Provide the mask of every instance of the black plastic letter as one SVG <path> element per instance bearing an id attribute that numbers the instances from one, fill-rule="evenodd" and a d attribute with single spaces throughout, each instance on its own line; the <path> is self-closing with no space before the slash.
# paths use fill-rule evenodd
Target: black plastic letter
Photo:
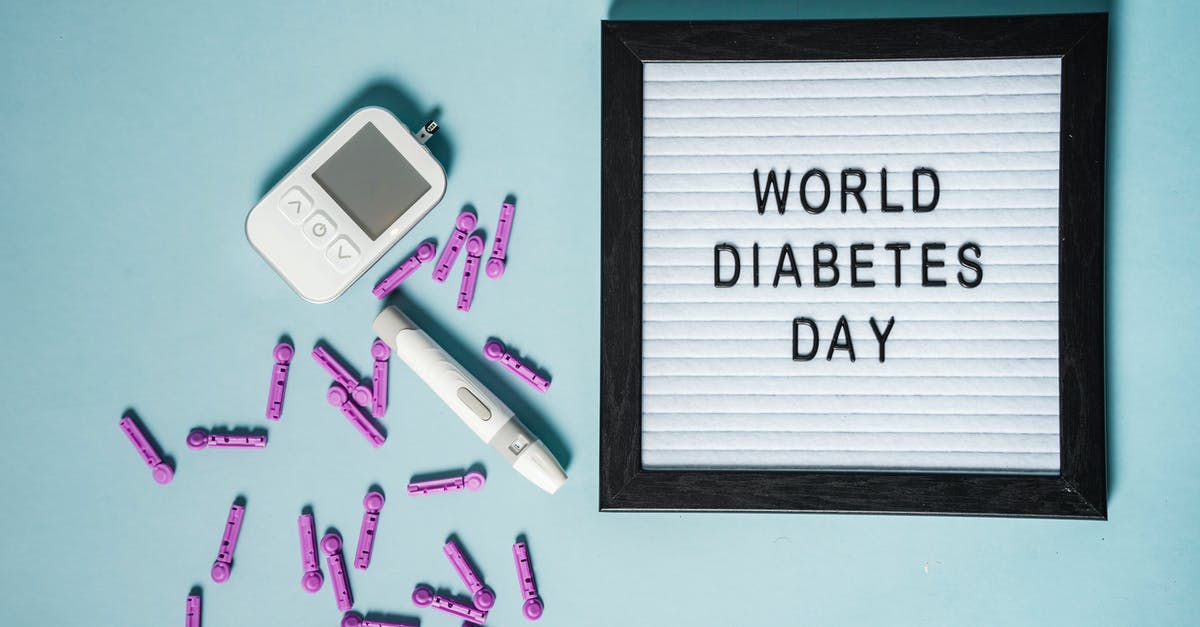
<path id="1" fill-rule="evenodd" d="M 827 354 L 827 361 L 832 361 L 834 350 L 847 350 L 850 358 L 851 362 L 855 362 L 855 353 L 848 323 L 846 318 L 843 314 L 838 321 Z M 844 330 L 845 336 L 845 342 L 843 343 L 838 340 Z"/>
<path id="2" fill-rule="evenodd" d="M 881 332 L 874 317 L 870 317 L 870 324 L 879 345 L 879 360 L 882 364 L 885 360 L 885 344 L 893 327 L 895 319 L 894 316 L 890 318 L 886 328 Z"/>
<path id="3" fill-rule="evenodd" d="M 885 249 L 894 251 L 895 264 L 894 275 L 895 278 L 894 283 L 896 287 L 901 287 L 901 259 L 902 251 L 910 249 L 911 245 L 906 242 L 900 242 L 896 243 L 889 243 L 884 246 Z"/>
<path id="4" fill-rule="evenodd" d="M 929 251 L 934 250 L 943 250 L 946 248 L 944 243 L 936 242 L 934 243 L 926 243 L 922 245 L 922 285 L 926 287 L 943 287 L 947 285 L 946 280 L 936 279 L 930 279 L 927 271 L 931 268 L 937 268 L 944 267 L 945 263 L 941 260 L 931 260 L 929 257 Z"/>
<path id="5" fill-rule="evenodd" d="M 980 285 L 982 280 L 983 269 L 979 261 L 981 257 L 981 250 L 979 246 L 972 242 L 967 242 L 960 246 L 958 253 L 958 258 L 961 265 L 965 268 L 971 269 L 975 271 L 975 277 L 968 281 L 964 276 L 962 271 L 958 272 L 958 280 L 961 285 L 966 288 L 974 288 Z M 968 249 L 974 252 L 975 260 L 968 259 L 965 254 Z"/>
<path id="6" fill-rule="evenodd" d="M 759 287 L 759 246 L 757 242 L 755 242 L 752 249 L 753 259 L 753 287 Z"/>
<path id="7" fill-rule="evenodd" d="M 850 261 L 851 287 L 875 287 L 875 282 L 871 279 L 859 279 L 857 272 L 859 268 L 873 268 L 873 262 L 868 260 L 859 261 L 857 255 L 859 251 L 867 251 L 875 249 L 873 244 L 853 244 L 850 248 Z"/>
<path id="8" fill-rule="evenodd" d="M 765 191 L 760 188 L 760 183 L 759 172 L 756 168 L 753 173 L 758 212 L 760 215 L 764 214 L 769 197 L 773 190 L 779 214 L 784 215 L 787 201 L 787 196 L 790 184 L 790 170 L 785 171 L 785 178 L 782 193 L 778 186 L 775 171 L 772 169 L 767 176 Z"/>
<path id="9" fill-rule="evenodd" d="M 813 246 L 813 264 L 814 286 L 819 287 L 832 287 L 838 284 L 840 276 L 840 272 L 836 264 L 838 253 L 836 245 L 825 243 L 820 243 Z M 830 268 L 833 272 L 832 279 L 826 280 L 821 277 L 821 268 Z M 830 252 L 830 258 L 824 262 L 820 258 L 820 250 L 826 250 Z"/>
<path id="10" fill-rule="evenodd" d="M 829 203 L 831 193 L 829 180 L 824 172 L 820 169 L 814 168 L 806 172 L 801 179 L 800 196 L 802 204 L 806 212 L 813 214 L 819 214 L 823 212 Z M 824 187 L 822 200 L 819 205 L 814 207 L 808 202 L 807 195 L 807 182 L 814 176 L 818 178 L 822 181 Z"/>
<path id="11" fill-rule="evenodd" d="M 887 198 L 887 172 L 886 168 L 882 168 L 880 173 L 881 177 L 881 210 L 884 212 L 903 212 L 903 206 L 899 204 L 893 205 L 889 205 Z"/>
<path id="12" fill-rule="evenodd" d="M 722 243 L 714 246 L 714 286 L 720 288 L 732 287 L 736 284 L 740 276 L 740 255 L 737 247 L 727 243 Z M 721 251 L 727 251 L 733 254 L 733 273 L 731 278 L 727 280 L 723 280 L 720 273 L 721 265 Z"/>
<path id="13" fill-rule="evenodd" d="M 930 212 L 934 210 L 938 202 L 940 194 L 940 189 L 939 180 L 936 172 L 929 168 L 920 167 L 913 170 L 912 179 L 912 189 L 913 213 Z M 919 175 L 927 175 L 933 183 L 933 193 L 931 201 L 928 205 L 922 205 L 919 201 Z"/>
<path id="14" fill-rule="evenodd" d="M 807 317 L 795 317 L 792 323 L 792 359 L 795 361 L 809 361 L 814 358 L 818 350 L 819 338 L 818 328 L 815 321 Z M 812 342 L 809 352 L 800 355 L 798 348 L 799 342 L 799 329 L 800 325 L 806 325 L 812 330 Z"/>
<path id="15" fill-rule="evenodd" d="M 857 202 L 862 213 L 867 213 L 867 205 L 862 197 L 862 193 L 866 186 L 866 176 L 863 170 L 855 168 L 842 169 L 841 176 L 841 213 L 847 213 L 847 196 L 853 196 Z M 858 184 L 854 187 L 850 187 L 847 180 L 849 175 L 855 175 L 858 179 Z"/>
<path id="16" fill-rule="evenodd" d="M 794 277 L 795 285 L 800 288 L 801 282 L 799 273 L 790 244 L 786 243 L 782 245 L 773 282 L 773 287 L 778 287 L 781 276 L 790 275 Z M 790 270 L 784 270 L 784 265 L 785 257 L 790 266 Z"/>

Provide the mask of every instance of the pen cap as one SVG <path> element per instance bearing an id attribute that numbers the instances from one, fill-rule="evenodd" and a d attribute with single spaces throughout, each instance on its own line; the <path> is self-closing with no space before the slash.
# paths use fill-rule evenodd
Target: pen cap
<path id="1" fill-rule="evenodd" d="M 567 480 L 567 476 L 557 461 L 539 440 L 526 447 L 516 458 L 512 465 L 514 469 L 540 488 L 551 494 L 555 493 Z"/>
<path id="2" fill-rule="evenodd" d="M 390 349 L 395 350 L 394 339 L 400 331 L 417 328 L 410 319 L 394 307 L 389 306 L 383 309 L 373 322 L 372 327 L 378 337 L 388 344 Z"/>

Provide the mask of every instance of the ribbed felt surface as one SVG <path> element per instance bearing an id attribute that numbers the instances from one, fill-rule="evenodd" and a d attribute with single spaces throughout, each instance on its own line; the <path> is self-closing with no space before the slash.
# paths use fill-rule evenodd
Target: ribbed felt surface
<path id="1" fill-rule="evenodd" d="M 809 468 L 1047 473 L 1058 471 L 1058 172 L 1060 63 L 1058 59 L 800 63 L 649 63 L 645 65 L 643 317 L 643 464 L 655 468 Z M 801 176 L 814 167 L 826 173 L 831 191 L 827 208 L 814 215 L 800 204 Z M 912 185 L 915 168 L 935 170 L 941 192 L 934 211 L 913 213 Z M 809 317 L 818 329 L 817 351 L 810 361 L 793 360 L 793 319 Z M 814 244 L 836 246 L 839 281 L 832 287 L 814 286 Z M 733 287 L 714 287 L 714 245 L 735 247 L 741 267 Z M 841 172 L 848 167 L 865 171 L 864 214 L 851 196 L 842 213 Z M 791 171 L 784 215 L 770 193 L 761 215 L 757 203 L 772 169 L 780 188 Z M 946 265 L 926 269 L 930 279 L 947 281 L 943 288 L 922 285 L 922 244 L 946 244 L 927 256 Z M 976 243 L 982 277 L 976 287 L 965 287 L 978 273 L 959 261 L 960 245 Z M 845 316 L 856 359 L 845 350 L 828 351 L 838 320 Z M 874 287 L 851 287 L 851 244 L 872 244 L 874 249 L 857 251 L 859 280 L 874 280 Z M 785 271 L 773 286 L 784 244 L 790 244 L 800 283 Z M 881 212 L 881 172 L 886 167 L 888 202 L 905 207 L 898 213 Z M 820 206 L 824 188 L 816 176 L 806 186 L 809 205 Z M 881 364 L 872 316 L 881 333 L 894 316 Z M 883 248 L 891 242 L 911 245 L 900 253 L 900 287 L 895 286 L 895 251 Z M 720 278 L 729 282 L 733 274 L 732 252 L 721 254 Z M 796 344 L 806 354 L 813 340 L 809 326 L 801 325 Z M 922 178 L 918 201 L 932 202 L 930 180 Z M 758 243 L 757 288 L 754 281 L 753 245 Z"/>

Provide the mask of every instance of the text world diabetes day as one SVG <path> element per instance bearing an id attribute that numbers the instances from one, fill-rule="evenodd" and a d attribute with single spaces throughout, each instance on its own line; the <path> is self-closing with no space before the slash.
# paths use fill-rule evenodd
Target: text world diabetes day
<path id="1" fill-rule="evenodd" d="M 778 248 L 728 241 L 713 245 L 714 287 L 729 288 L 749 282 L 755 287 L 768 286 L 778 289 L 825 289 L 847 282 L 853 288 L 876 289 L 908 289 L 947 288 L 951 274 L 961 288 L 974 289 L 983 282 L 982 250 L 976 242 L 914 241 L 863 241 L 840 247 L 832 243 L 818 242 L 800 247 L 785 242 Z M 832 175 L 812 168 L 799 177 L 796 191 L 801 209 L 812 216 L 826 211 L 906 213 L 918 229 L 924 216 L 936 210 L 940 194 L 940 181 L 934 169 L 921 167 L 911 171 L 911 198 L 888 197 L 888 170 L 880 169 L 881 187 L 878 196 L 866 193 L 866 172 L 850 167 Z M 753 172 L 757 213 L 769 219 L 767 208 L 772 200 L 779 215 L 786 213 L 794 177 L 789 169 L 779 177 L 773 169 L 763 177 L 757 169 Z M 808 361 L 817 358 L 823 332 L 813 318 L 800 314 L 791 321 L 791 356 L 794 361 Z M 840 350 L 853 362 L 858 354 L 849 322 L 843 314 L 832 329 L 825 360 L 832 360 Z M 886 343 L 897 321 L 884 312 L 865 321 L 871 328 L 879 362 L 886 361 Z M 902 283 L 901 263 L 911 255 L 920 256 L 921 282 Z M 811 266 L 802 272 L 802 265 L 811 253 Z"/>

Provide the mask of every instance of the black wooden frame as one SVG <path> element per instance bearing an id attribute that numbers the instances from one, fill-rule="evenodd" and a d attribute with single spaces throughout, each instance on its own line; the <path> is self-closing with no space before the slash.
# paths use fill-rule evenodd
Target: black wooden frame
<path id="1" fill-rule="evenodd" d="M 1106 519 L 1107 515 L 1105 426 L 1104 313 L 1104 149 L 1106 110 L 1107 14 L 935 19 L 742 22 L 603 22 L 602 27 L 602 291 L 600 506 L 601 511 L 737 510 L 985 515 Z M 997 57 L 1062 57 L 1059 296 L 1061 463 L 1059 475 L 1026 475 L 813 471 L 685 471 L 645 470 L 641 463 L 643 62 L 653 61 L 743 61 L 992 58 Z"/>

